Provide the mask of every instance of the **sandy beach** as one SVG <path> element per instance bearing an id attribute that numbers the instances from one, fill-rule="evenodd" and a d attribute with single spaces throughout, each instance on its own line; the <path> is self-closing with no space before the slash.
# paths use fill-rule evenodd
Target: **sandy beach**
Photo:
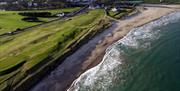
<path id="1" fill-rule="evenodd" d="M 118 26 L 115 31 L 111 34 L 108 34 L 111 36 L 107 36 L 100 44 L 96 45 L 96 48 L 92 51 L 91 56 L 89 56 L 87 60 L 83 63 L 83 70 L 86 70 L 95 66 L 99 63 L 100 63 L 105 53 L 106 48 L 118 40 L 122 38 L 132 29 L 143 25 L 160 18 L 161 17 L 175 11 L 180 9 L 180 5 L 159 5 L 157 6 L 159 7 L 145 7 L 146 9 L 139 9 L 141 13 L 138 15 L 129 19 L 123 20 L 118 20 Z M 159 6 L 166 6 L 168 8 L 160 8 Z"/>
<path id="2" fill-rule="evenodd" d="M 161 17 L 177 10 L 180 8 L 180 5 L 165 5 L 169 7 L 164 8 L 158 7 L 145 7 L 146 9 L 141 8 L 143 7 L 138 7 L 141 13 L 135 16 L 125 20 L 117 20 L 116 26 L 114 26 L 105 33 L 97 36 L 100 36 L 98 37 L 97 37 L 90 43 L 86 45 L 81 48 L 70 57 L 67 58 L 63 64 L 62 64 L 54 71 L 47 77 L 43 80 L 30 91 L 63 91 L 67 89 L 77 77 L 79 77 L 82 73 L 91 68 L 95 66 L 101 62 L 107 48 L 109 46 L 118 40 L 122 38 L 131 30 L 134 28 L 141 26 L 152 21 L 160 18 Z"/>

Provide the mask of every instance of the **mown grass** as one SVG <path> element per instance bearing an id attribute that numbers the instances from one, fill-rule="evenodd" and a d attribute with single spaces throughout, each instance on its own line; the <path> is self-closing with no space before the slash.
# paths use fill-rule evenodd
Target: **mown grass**
<path id="1" fill-rule="evenodd" d="M 60 9 L 52 10 L 39 10 L 23 11 L 0 11 L 0 34 L 1 34 L 13 31 L 17 29 L 18 28 L 23 28 L 35 25 L 42 23 L 43 22 L 27 22 L 20 19 L 24 18 L 25 17 L 17 14 L 20 12 L 50 12 L 53 14 L 51 15 L 63 12 L 72 12 L 77 10 L 81 8 L 79 7 L 75 7 L 77 8 Z M 57 18 L 58 17 L 49 17 L 45 18 L 38 18 L 42 21 L 46 22 Z"/>
<path id="2" fill-rule="evenodd" d="M 26 74 L 27 76 L 27 71 L 31 73 L 37 70 L 38 69 L 34 70 L 31 69 L 37 66 L 42 66 L 38 64 L 42 64 L 47 62 L 45 61 L 49 62 L 51 60 L 46 60 L 44 59 L 56 57 L 59 55 L 63 54 L 66 50 L 69 44 L 70 44 L 74 41 L 72 40 L 78 39 L 80 35 L 82 35 L 86 33 L 98 23 L 104 16 L 104 11 L 100 9 L 96 10 L 94 10 L 84 14 L 76 16 L 71 19 L 68 19 L 64 21 L 57 21 L 47 24 L 44 25 L 30 31 L 28 31 L 15 35 L 11 37 L 7 37 L 8 41 L 1 43 L 0 48 L 0 66 L 2 70 L 0 70 L 0 73 L 9 69 L 12 68 L 20 63 L 25 61 L 25 64 L 24 64 L 18 68 L 15 69 L 10 72 L 8 70 L 8 73 L 4 74 L 3 78 L 8 79 L 13 72 L 19 70 L 21 70 L 19 74 Z M 16 79 L 22 79 L 21 75 L 19 75 Z M 0 38 L 0 41 L 4 41 L 6 39 L 4 38 Z M 7 82 L 6 80 L 3 84 Z M 5 76 L 8 75 L 8 77 Z M 2 80 L 1 78 L 0 81 Z"/>

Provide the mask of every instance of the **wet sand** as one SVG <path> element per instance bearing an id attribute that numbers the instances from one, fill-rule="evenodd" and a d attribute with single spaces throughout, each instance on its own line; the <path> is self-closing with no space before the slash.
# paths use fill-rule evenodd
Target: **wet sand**
<path id="1" fill-rule="evenodd" d="M 110 33 L 112 33 L 115 28 L 117 28 L 117 26 L 116 22 L 113 22 L 113 24 L 110 28 L 105 30 L 101 33 L 96 36 L 92 39 L 86 44 L 84 45 L 74 53 L 70 56 L 66 58 L 66 60 L 53 71 L 45 78 L 32 89 L 31 91 L 63 91 L 67 89 L 71 84 L 81 73 L 85 71 L 81 69 L 83 65 L 82 64 L 87 58 L 91 53 L 91 52 L 101 40 L 103 40 L 104 37 Z"/>

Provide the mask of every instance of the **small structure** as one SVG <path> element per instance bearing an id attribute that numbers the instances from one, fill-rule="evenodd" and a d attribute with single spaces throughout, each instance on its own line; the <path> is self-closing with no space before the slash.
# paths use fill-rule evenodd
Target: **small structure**
<path id="1" fill-rule="evenodd" d="M 65 15 L 65 13 L 60 13 L 55 16 L 61 17 L 64 17 Z"/>
<path id="2" fill-rule="evenodd" d="M 112 8 L 111 11 L 116 12 L 118 11 L 117 8 Z"/>

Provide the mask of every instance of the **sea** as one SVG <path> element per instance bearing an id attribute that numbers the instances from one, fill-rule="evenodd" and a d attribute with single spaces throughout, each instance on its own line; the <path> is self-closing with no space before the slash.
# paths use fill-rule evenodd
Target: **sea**
<path id="1" fill-rule="evenodd" d="M 132 29 L 126 36 L 110 46 L 108 48 L 101 63 L 95 67 L 90 69 L 84 73 L 77 79 L 76 79 L 68 90 L 69 91 L 180 91 L 180 12 L 174 12 L 149 23 L 137 28 Z"/>

